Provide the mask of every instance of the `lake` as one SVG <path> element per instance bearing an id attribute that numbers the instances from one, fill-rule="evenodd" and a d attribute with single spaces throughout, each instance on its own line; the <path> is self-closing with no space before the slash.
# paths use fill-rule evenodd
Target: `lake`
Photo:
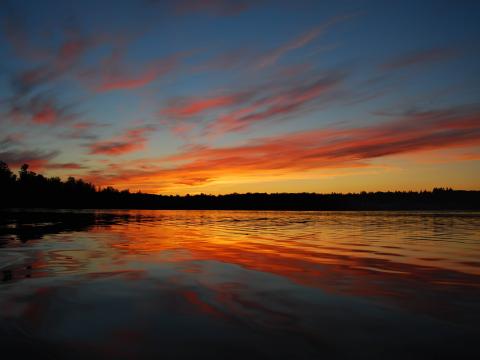
<path id="1" fill-rule="evenodd" d="M 322 359 L 418 359 L 461 358 L 478 349 L 480 314 L 480 212 L 293 212 L 237 211 L 32 211 L 5 211 L 0 213 L 0 342 L 2 353 L 45 359 L 113 358 L 118 359 Z"/>

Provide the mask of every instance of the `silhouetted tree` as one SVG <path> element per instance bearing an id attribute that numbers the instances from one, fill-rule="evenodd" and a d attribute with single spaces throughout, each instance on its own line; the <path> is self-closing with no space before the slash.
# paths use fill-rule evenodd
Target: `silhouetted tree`
<path id="1" fill-rule="evenodd" d="M 12 185 L 16 181 L 16 177 L 13 173 L 9 168 L 7 164 L 2 161 L 0 161 L 0 183 L 3 185 Z"/>
<path id="2" fill-rule="evenodd" d="M 127 190 L 120 191 L 110 186 L 99 190 L 92 184 L 70 176 L 65 182 L 57 177 L 48 178 L 29 170 L 28 164 L 22 165 L 18 175 L 13 174 L 6 163 L 0 161 L 0 207 L 89 208 L 189 209 L 247 209 L 270 210 L 432 210 L 436 209 L 465 210 L 480 210 L 480 191 L 461 191 L 436 186 L 431 192 L 424 190 L 417 192 L 368 192 L 341 194 L 335 193 L 327 194 L 305 193 L 256 193 L 217 195 L 189 195 L 182 196 L 174 195 L 168 196 L 140 193 L 142 192 L 131 193 Z"/>

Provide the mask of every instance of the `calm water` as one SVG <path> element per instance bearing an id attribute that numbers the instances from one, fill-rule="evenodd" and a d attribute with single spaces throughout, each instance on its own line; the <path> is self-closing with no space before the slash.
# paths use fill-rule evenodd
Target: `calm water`
<path id="1" fill-rule="evenodd" d="M 218 359 L 324 359 L 388 358 L 409 359 L 461 358 L 478 345 L 480 316 L 480 213 L 354 212 L 252 212 L 230 211 L 81 211 L 77 212 L 0 212 L 0 322 L 0 352 L 56 359 L 112 358 L 117 359 L 185 359 L 195 358 Z"/>

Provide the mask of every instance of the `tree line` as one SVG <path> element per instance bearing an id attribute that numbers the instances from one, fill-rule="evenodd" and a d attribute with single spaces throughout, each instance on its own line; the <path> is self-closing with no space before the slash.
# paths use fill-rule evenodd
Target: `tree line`
<path id="1" fill-rule="evenodd" d="M 17 174 L 13 173 L 6 163 L 0 161 L 0 207 L 5 208 L 90 208 L 105 209 L 109 208 L 154 209 L 220 209 L 253 210 L 480 210 L 480 191 L 454 190 L 450 188 L 435 188 L 431 191 L 403 191 L 319 194 L 315 193 L 253 193 L 217 195 L 158 195 L 139 192 L 133 193 L 127 190 L 120 191 L 112 187 L 100 188 L 89 182 L 71 177 L 64 181 L 57 177 L 46 177 L 29 170 L 28 164 L 22 166 Z"/>

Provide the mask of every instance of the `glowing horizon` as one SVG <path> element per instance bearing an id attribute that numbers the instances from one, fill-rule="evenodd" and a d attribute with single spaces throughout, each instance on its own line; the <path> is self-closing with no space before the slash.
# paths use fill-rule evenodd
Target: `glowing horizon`
<path id="1" fill-rule="evenodd" d="M 34 170 L 50 176 L 83 178 L 97 185 L 164 194 L 271 192 L 345 192 L 431 189 L 438 186 L 469 190 L 480 189 L 480 50 L 474 45 L 480 33 L 477 18 L 480 6 L 468 1 L 455 3 L 429 1 L 382 4 L 372 1 L 321 2 L 315 1 L 271 1 L 185 0 L 181 1 L 89 2 L 68 4 L 58 1 L 3 2 L 0 6 L 0 55 L 2 71 L 0 78 L 0 160 L 15 168 L 27 162 Z"/>

